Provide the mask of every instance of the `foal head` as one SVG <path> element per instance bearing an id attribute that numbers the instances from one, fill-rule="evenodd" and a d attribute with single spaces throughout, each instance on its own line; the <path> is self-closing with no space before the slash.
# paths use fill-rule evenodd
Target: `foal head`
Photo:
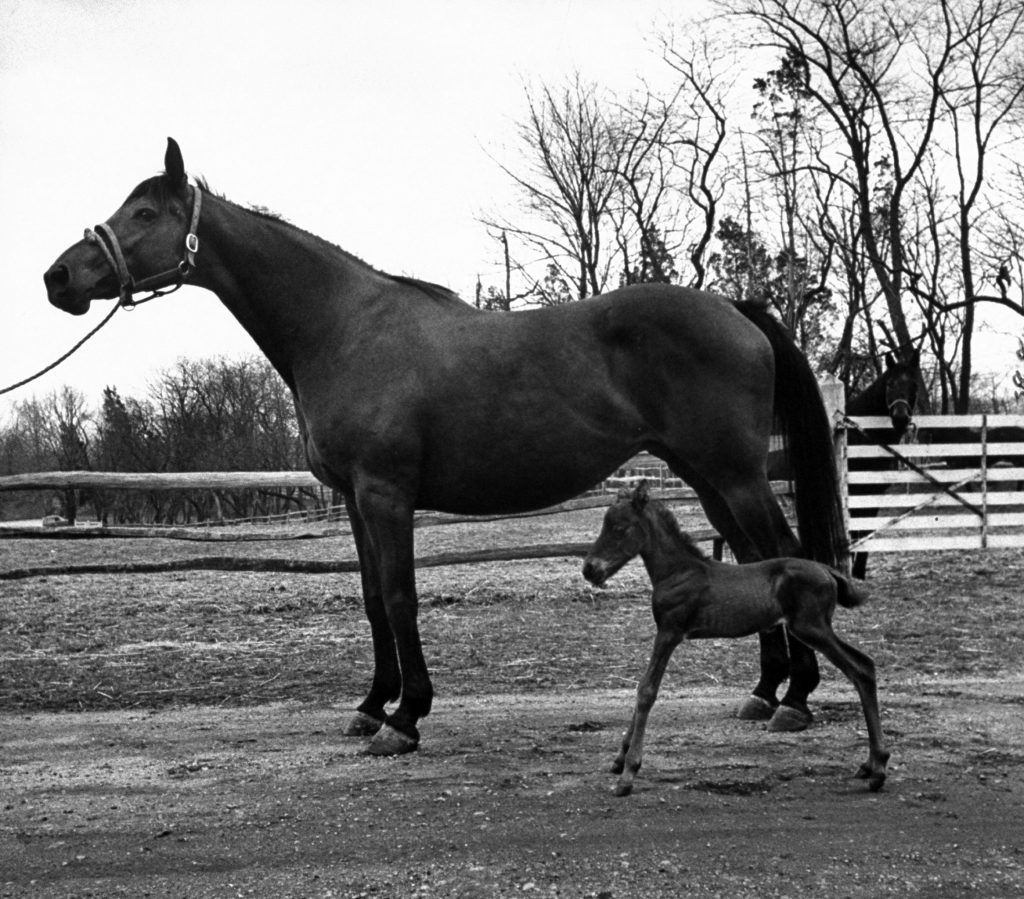
<path id="1" fill-rule="evenodd" d="M 601 586 L 628 562 L 639 554 L 647 543 L 649 531 L 649 494 L 646 481 L 642 481 L 633 491 L 625 490 L 620 491 L 615 501 L 606 512 L 600 534 L 586 557 L 583 568 L 583 576 L 596 586 Z"/>

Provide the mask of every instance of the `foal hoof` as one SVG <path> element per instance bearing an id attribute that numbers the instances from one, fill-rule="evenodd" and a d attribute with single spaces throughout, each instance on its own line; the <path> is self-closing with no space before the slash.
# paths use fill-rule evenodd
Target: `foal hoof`
<path id="1" fill-rule="evenodd" d="M 366 713 L 361 711 L 356 711 L 344 732 L 344 736 L 351 737 L 362 737 L 375 735 L 381 728 L 385 724 L 383 720 L 377 719 Z"/>
<path id="2" fill-rule="evenodd" d="M 774 713 L 776 707 L 761 697 L 755 695 L 751 695 L 737 708 L 736 717 L 743 720 L 758 721 L 771 719 Z"/>
<path id="3" fill-rule="evenodd" d="M 780 705 L 773 714 L 767 728 L 771 732 L 797 732 L 805 730 L 811 725 L 813 718 L 809 712 L 802 711 L 789 706 Z"/>
<path id="4" fill-rule="evenodd" d="M 407 735 L 397 730 L 390 725 L 384 724 L 375 734 L 368 747 L 368 753 L 375 756 L 394 756 L 414 752 L 418 747 L 418 740 Z"/>
<path id="5" fill-rule="evenodd" d="M 878 792 L 883 786 L 886 780 L 887 774 L 884 761 L 880 764 L 874 764 L 870 761 L 861 765 L 857 772 L 856 777 L 868 781 L 868 787 L 871 792 Z"/>

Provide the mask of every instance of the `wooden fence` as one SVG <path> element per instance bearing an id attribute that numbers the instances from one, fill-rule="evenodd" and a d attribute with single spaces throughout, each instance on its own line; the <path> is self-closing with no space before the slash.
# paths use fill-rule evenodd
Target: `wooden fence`
<path id="1" fill-rule="evenodd" d="M 908 552 L 930 550 L 1024 547 L 1024 415 L 970 415 L 966 416 L 915 416 L 916 433 L 911 441 L 888 448 L 872 443 L 856 442 L 848 426 L 839 447 L 848 490 L 849 530 L 853 538 L 852 549 L 873 552 Z M 870 437 L 890 426 L 886 417 L 851 419 L 855 427 Z"/>
<path id="2" fill-rule="evenodd" d="M 922 416 L 917 418 L 917 441 L 889 448 L 847 439 L 849 432 L 858 429 L 870 436 L 890 426 L 887 418 L 857 418 L 844 425 L 841 409 L 837 409 L 837 452 L 846 490 L 849 529 L 855 550 L 884 552 L 1024 546 L 1024 415 Z M 274 487 L 315 488 L 322 485 L 308 472 L 123 473 L 81 471 L 38 473 L 0 477 L 0 491 L 87 488 L 146 490 L 270 488 Z M 699 512 L 695 494 L 672 474 L 661 461 L 644 453 L 630 462 L 590 495 L 533 514 L 550 514 L 606 505 L 609 493 L 644 476 L 675 503 L 683 503 L 688 511 Z M 420 512 L 416 526 L 507 518 L 511 516 L 460 516 Z M 140 536 L 136 528 L 54 529 L 74 532 L 75 536 Z M 44 532 L 0 527 L 0 536 L 41 536 Z M 706 523 L 695 535 L 706 541 L 716 536 Z M 781 499 L 788 488 L 782 483 L 774 485 Z M 173 537 L 167 530 L 153 532 Z"/>

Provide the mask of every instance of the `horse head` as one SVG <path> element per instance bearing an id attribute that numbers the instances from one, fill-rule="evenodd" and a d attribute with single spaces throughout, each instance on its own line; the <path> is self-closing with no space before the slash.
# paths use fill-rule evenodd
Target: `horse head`
<path id="1" fill-rule="evenodd" d="M 891 353 L 885 353 L 886 368 L 883 374 L 885 386 L 885 398 L 886 408 L 896 434 L 901 438 L 910 425 L 916 408 L 918 384 L 919 350 L 914 350 L 911 356 L 905 360 L 896 359 Z"/>
<path id="2" fill-rule="evenodd" d="M 148 179 L 137 186 L 114 214 L 94 229 L 86 229 L 84 238 L 65 250 L 44 275 L 49 302 L 58 308 L 77 316 L 88 312 L 92 299 L 111 299 L 119 297 L 123 305 L 133 305 L 133 292 L 141 290 L 163 291 L 180 287 L 194 265 L 198 245 L 197 230 L 201 196 L 198 186 L 189 187 L 180 149 L 174 139 L 168 138 L 164 174 Z"/>

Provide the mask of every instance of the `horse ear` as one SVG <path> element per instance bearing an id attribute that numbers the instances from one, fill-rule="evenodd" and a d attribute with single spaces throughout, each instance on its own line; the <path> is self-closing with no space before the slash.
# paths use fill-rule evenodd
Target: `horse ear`
<path id="1" fill-rule="evenodd" d="M 166 153 L 165 154 L 165 173 L 167 178 L 175 188 L 183 187 L 186 181 L 186 177 L 182 154 L 179 146 L 173 138 L 168 137 Z"/>
<path id="2" fill-rule="evenodd" d="M 637 511 L 641 511 L 646 505 L 649 499 L 649 493 L 647 480 L 643 479 L 636 487 L 632 495 L 632 502 Z"/>
<path id="3" fill-rule="evenodd" d="M 915 368 L 919 367 L 920 357 L 920 347 L 914 348 L 914 350 L 909 360 L 910 365 Z"/>
<path id="4" fill-rule="evenodd" d="M 886 352 L 884 357 L 887 368 L 893 368 L 895 365 L 895 360 L 891 352 Z"/>

